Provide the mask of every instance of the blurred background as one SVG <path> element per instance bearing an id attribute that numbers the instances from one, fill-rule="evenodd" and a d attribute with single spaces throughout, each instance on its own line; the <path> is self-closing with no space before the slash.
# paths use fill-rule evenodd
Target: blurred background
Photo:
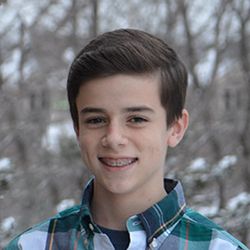
<path id="1" fill-rule="evenodd" d="M 244 0 L 126 0 L 50 0 L 36 1 L 0 0 L 0 250 L 13 235 L 67 207 L 80 203 L 83 187 L 89 176 L 81 161 L 68 110 L 65 87 L 69 66 L 77 52 L 89 41 L 98 34 L 110 30 L 129 27 L 142 29 L 158 36 L 174 47 L 186 64 L 189 72 L 189 90 L 186 104 L 191 116 L 190 126 L 188 132 L 181 145 L 169 153 L 166 163 L 166 176 L 182 180 L 189 205 L 217 222 L 246 244 L 250 245 L 250 51 L 250 0 Z"/>

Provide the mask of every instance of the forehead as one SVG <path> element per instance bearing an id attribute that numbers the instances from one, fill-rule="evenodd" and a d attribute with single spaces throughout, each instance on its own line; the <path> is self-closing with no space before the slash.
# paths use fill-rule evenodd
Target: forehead
<path id="1" fill-rule="evenodd" d="M 148 103 L 155 104 L 160 104 L 160 82 L 158 74 L 146 74 L 126 75 L 121 74 L 101 78 L 99 78 L 88 81 L 81 86 L 76 100 L 77 106 L 82 105 L 118 105 L 122 104 L 126 105 L 130 104 L 143 105 Z"/>

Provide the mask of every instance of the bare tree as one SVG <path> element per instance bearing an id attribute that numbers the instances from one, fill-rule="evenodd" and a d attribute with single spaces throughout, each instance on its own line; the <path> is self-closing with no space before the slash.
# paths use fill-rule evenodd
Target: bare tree
<path id="1" fill-rule="evenodd" d="M 239 26 L 239 36 L 240 38 L 238 43 L 239 45 L 239 52 L 238 56 L 242 72 L 244 76 L 245 84 L 245 88 L 246 92 L 250 93 L 250 61 L 249 57 L 250 55 L 249 42 L 248 44 L 249 38 L 249 30 L 248 26 L 250 25 L 250 5 L 248 1 L 240 0 L 242 1 L 232 1 L 231 5 L 235 13 L 238 20 Z M 242 174 L 245 185 L 246 191 L 250 193 L 250 181 L 249 183 L 250 177 L 250 98 L 249 94 L 248 94 L 247 99 L 245 103 L 245 110 L 244 125 L 242 129 L 239 134 L 239 140 L 242 146 L 242 155 L 244 159 L 242 166 Z"/>
<path id="2" fill-rule="evenodd" d="M 198 122 L 203 122 L 204 131 L 207 135 L 207 142 L 210 146 L 211 151 L 210 160 L 214 163 L 218 162 L 222 157 L 223 155 L 221 148 L 221 141 L 218 135 L 220 132 L 217 127 L 214 126 L 214 119 L 213 115 L 214 109 L 213 103 L 211 103 L 211 96 L 214 96 L 216 91 L 216 80 L 217 74 L 222 58 L 224 52 L 227 47 L 227 40 L 225 37 L 223 42 L 221 42 L 222 34 L 226 37 L 225 27 L 222 24 L 223 17 L 227 14 L 227 1 L 221 1 L 219 5 L 214 7 L 214 12 L 212 13 L 210 18 L 214 20 L 214 25 L 212 31 L 206 30 L 203 25 L 195 32 L 197 33 L 192 32 L 192 22 L 188 15 L 190 13 L 189 9 L 191 6 L 191 2 L 182 0 L 178 0 L 178 4 L 179 12 L 182 18 L 185 35 L 186 47 L 186 53 L 187 63 L 192 80 L 191 87 L 194 93 L 198 92 L 197 98 L 193 104 L 194 105 L 192 109 L 196 116 L 193 118 L 191 126 Z M 214 55 L 214 59 L 209 67 L 211 67 L 210 74 L 205 82 L 201 77 L 200 72 L 197 71 L 197 66 L 202 60 L 201 56 L 204 56 L 213 47 Z M 216 181 L 218 186 L 219 202 L 220 200 L 219 208 L 224 208 L 226 200 L 225 195 L 225 190 L 223 177 L 217 175 Z M 205 32 L 213 32 L 213 38 L 210 43 L 206 44 L 206 46 L 198 46 L 196 42 L 201 34 Z M 196 106 L 198 102 L 200 105 Z"/>
<path id="3" fill-rule="evenodd" d="M 249 157 L 250 147 L 249 143 L 250 97 L 241 100 L 245 104 L 240 129 L 234 129 L 234 122 L 228 122 L 223 114 L 219 113 L 219 106 L 216 100 L 224 102 L 224 94 L 220 93 L 222 78 L 226 78 L 228 87 L 232 79 L 228 78 L 230 69 L 222 70 L 233 61 L 233 65 L 240 65 L 240 74 L 244 76 L 244 93 L 250 93 L 249 68 L 249 0 L 225 0 L 213 2 L 179 0 L 175 1 L 163 0 L 127 1 L 96 0 L 92 1 L 71 0 L 67 3 L 57 0 L 49 0 L 39 4 L 27 0 L 24 5 L 33 7 L 35 18 L 28 22 L 22 11 L 22 2 L 12 19 L 0 27 L 0 102 L 1 106 L 0 149 L 1 157 L 9 157 L 13 163 L 12 177 L 8 179 L 8 196 L 6 190 L 1 201 L 1 218 L 14 214 L 19 224 L 18 231 L 52 214 L 58 202 L 66 197 L 75 198 L 80 197 L 81 189 L 88 175 L 81 163 L 77 146 L 73 138 L 61 137 L 58 151 L 50 150 L 43 141 L 51 127 L 62 124 L 69 119 L 65 90 L 66 76 L 71 61 L 82 46 L 99 33 L 110 29 L 128 27 L 143 29 L 161 37 L 173 46 L 181 55 L 188 67 L 190 82 L 187 104 L 191 114 L 191 122 L 189 131 L 183 143 L 174 152 L 170 152 L 170 160 L 174 158 L 173 164 L 169 160 L 166 175 L 173 172 L 185 180 L 187 176 L 191 178 L 193 186 L 187 187 L 190 203 L 197 204 L 195 198 L 200 198 L 202 204 L 208 206 L 213 202 L 219 201 L 217 215 L 223 223 L 233 221 L 227 228 L 237 233 L 234 224 L 238 226 L 242 239 L 247 242 L 249 235 L 246 207 L 242 211 L 238 220 L 227 211 L 228 198 L 241 191 L 240 183 L 245 182 L 245 191 L 249 192 Z M 231 174 L 234 179 L 213 173 L 222 157 L 229 154 L 238 154 L 242 172 L 240 177 L 237 170 Z M 184 170 L 190 161 L 202 156 L 208 161 L 207 180 L 203 182 L 201 174 L 196 178 L 193 174 Z M 15 72 L 7 73 L 5 66 L 11 61 L 16 53 L 18 57 Z M 0 16 L 6 8 L 12 9 L 12 0 L 1 5 Z M 229 112 L 228 116 L 233 120 L 233 115 Z M 237 143 L 241 145 L 239 155 Z M 15 206 L 11 205 L 15 198 Z M 226 211 L 221 217 L 221 211 Z M 233 139 L 229 138 L 233 133 Z"/>

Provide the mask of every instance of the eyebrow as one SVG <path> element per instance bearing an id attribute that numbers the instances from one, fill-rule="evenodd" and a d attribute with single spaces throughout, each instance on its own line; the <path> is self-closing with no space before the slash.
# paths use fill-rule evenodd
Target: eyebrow
<path id="1" fill-rule="evenodd" d="M 80 112 L 81 114 L 94 113 L 105 113 L 105 109 L 99 108 L 90 107 L 87 107 L 83 108 Z"/>
<path id="2" fill-rule="evenodd" d="M 127 112 L 147 112 L 154 113 L 155 111 L 151 108 L 150 108 L 147 106 L 133 106 L 135 107 L 130 107 L 124 108 L 124 111 Z"/>
<path id="3" fill-rule="evenodd" d="M 144 106 L 135 106 L 123 108 L 122 111 L 125 113 L 142 112 L 148 112 L 153 113 L 155 112 L 152 108 L 142 105 Z M 84 107 L 80 112 L 81 114 L 96 113 L 107 113 L 106 109 L 95 107 Z"/>

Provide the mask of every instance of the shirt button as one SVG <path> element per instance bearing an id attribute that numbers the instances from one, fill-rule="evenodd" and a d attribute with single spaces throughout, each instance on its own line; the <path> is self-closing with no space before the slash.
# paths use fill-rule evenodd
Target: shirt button
<path id="1" fill-rule="evenodd" d="M 89 227 L 92 232 L 94 230 L 94 226 L 90 223 L 89 222 Z"/>
<path id="2" fill-rule="evenodd" d="M 158 244 L 156 238 L 153 238 L 153 240 L 151 244 L 152 247 L 155 248 L 159 245 Z"/>
<path id="3" fill-rule="evenodd" d="M 84 239 L 84 244 L 86 248 L 88 245 L 88 240 L 86 239 Z"/>

